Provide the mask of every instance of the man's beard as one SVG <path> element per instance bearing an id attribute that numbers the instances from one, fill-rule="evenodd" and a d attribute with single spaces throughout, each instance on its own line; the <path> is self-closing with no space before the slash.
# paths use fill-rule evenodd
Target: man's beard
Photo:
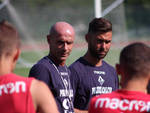
<path id="1" fill-rule="evenodd" d="M 106 51 L 105 50 L 105 54 L 99 54 L 101 52 L 104 52 L 104 50 L 100 49 L 102 50 L 100 50 L 96 51 L 96 50 L 90 47 L 89 46 L 89 51 L 91 55 L 92 56 L 97 59 L 100 60 L 104 58 L 107 54 L 108 51 Z M 98 51 L 100 52 L 98 54 Z"/>

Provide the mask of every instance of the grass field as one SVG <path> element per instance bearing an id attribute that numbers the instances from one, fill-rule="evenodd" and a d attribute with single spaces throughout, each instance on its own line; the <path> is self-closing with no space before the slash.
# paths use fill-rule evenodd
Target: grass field
<path id="1" fill-rule="evenodd" d="M 32 51 L 27 51 L 29 52 L 25 51 L 27 52 L 22 52 L 20 58 L 24 59 L 29 62 L 33 64 L 35 63 L 41 58 L 45 55 L 49 54 L 48 53 L 48 51 L 44 51 L 43 56 L 39 56 L 34 52 Z M 119 57 L 120 49 L 111 49 L 105 58 L 106 61 L 110 64 L 114 66 L 115 66 L 115 65 L 118 61 Z M 66 64 L 69 65 L 76 60 L 76 59 L 85 54 L 86 50 L 82 48 L 77 48 L 79 49 L 73 49 L 72 53 L 71 54 L 67 60 Z M 24 67 L 22 64 L 18 63 L 17 62 L 16 68 L 14 72 L 17 74 L 24 76 L 28 76 L 29 72 L 29 71 L 31 67 Z"/>

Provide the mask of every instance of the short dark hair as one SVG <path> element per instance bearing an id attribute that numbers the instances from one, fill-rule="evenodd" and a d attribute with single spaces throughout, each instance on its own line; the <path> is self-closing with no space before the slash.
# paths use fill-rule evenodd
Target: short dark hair
<path id="1" fill-rule="evenodd" d="M 89 24 L 89 25 L 88 33 L 97 33 L 95 32 L 105 33 L 111 31 L 112 31 L 112 26 L 111 22 L 104 18 L 94 18 Z"/>
<path id="2" fill-rule="evenodd" d="M 19 48 L 20 46 L 20 42 L 18 34 L 16 30 L 11 24 L 4 20 L 0 22 L 0 56 L 1 58 L 2 54 L 6 54 L 4 55 L 9 56 L 14 48 Z"/>
<path id="3" fill-rule="evenodd" d="M 150 74 L 150 47 L 147 45 L 143 43 L 139 42 L 134 42 L 136 43 L 133 43 L 127 46 L 121 51 L 120 58 L 120 63 L 124 68 L 125 72 L 130 76 L 128 76 L 130 80 L 131 79 L 137 77 L 148 76 L 146 75 Z"/>

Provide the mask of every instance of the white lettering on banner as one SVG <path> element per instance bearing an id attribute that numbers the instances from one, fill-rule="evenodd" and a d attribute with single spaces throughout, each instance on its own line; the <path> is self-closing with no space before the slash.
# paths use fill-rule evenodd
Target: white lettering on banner
<path id="1" fill-rule="evenodd" d="M 110 93 L 112 92 L 112 87 L 103 87 L 99 86 L 97 87 L 92 87 L 92 95 L 93 95 L 97 94 L 95 95 L 99 94 Z"/>
<path id="2" fill-rule="evenodd" d="M 14 93 L 25 92 L 26 90 L 26 86 L 25 82 L 21 81 L 18 81 L 14 83 L 9 83 L 0 85 L 0 97 L 3 93 L 6 94 L 10 94 Z"/>
<path id="3" fill-rule="evenodd" d="M 150 111 L 150 101 L 146 102 L 145 102 L 141 100 L 129 100 L 125 99 L 121 100 L 117 98 L 111 98 L 113 99 L 107 98 L 99 98 L 96 100 L 95 107 L 96 108 L 109 108 L 114 110 L 115 109 L 120 109 L 121 111 L 125 111 L 127 110 L 132 111 L 134 110 L 139 112 L 148 111 L 146 112 Z"/>
<path id="4" fill-rule="evenodd" d="M 64 89 L 60 89 L 60 97 L 65 97 L 70 96 L 68 97 L 73 97 L 73 90 L 72 89 L 68 90 Z"/>

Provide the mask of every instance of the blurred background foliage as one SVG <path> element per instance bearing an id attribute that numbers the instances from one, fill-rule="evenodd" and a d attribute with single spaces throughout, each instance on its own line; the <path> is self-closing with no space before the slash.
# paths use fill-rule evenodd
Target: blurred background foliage
<path id="1" fill-rule="evenodd" d="M 88 23 L 94 16 L 94 0 L 10 0 L 13 5 L 24 20 L 26 24 L 30 24 L 28 25 L 36 28 L 39 27 L 38 25 L 40 25 L 40 26 L 39 31 L 36 31 L 33 29 L 29 31 L 33 32 L 39 32 L 46 33 L 49 28 L 49 26 L 56 22 L 57 21 L 61 20 L 65 20 L 76 26 L 80 24 L 80 27 L 84 27 L 81 25 L 88 25 Z M 126 0 L 124 1 L 125 23 L 128 34 L 128 36 L 132 38 L 149 37 L 150 33 L 149 31 L 150 27 L 150 0 Z M 0 14 L 0 19 L 5 17 L 7 20 L 11 20 L 5 8 L 3 11 L 1 9 Z M 116 0 L 102 0 L 104 5 L 108 3 L 109 4 Z M 108 15 L 107 14 L 106 18 L 114 18 L 115 14 L 113 12 Z M 77 32 L 82 35 L 87 31 L 84 30 L 81 30 L 81 32 Z M 43 36 L 38 34 L 34 37 L 39 37 Z M 49 25 L 48 27 L 44 25 L 45 23 Z M 103 6 L 103 9 L 107 7 Z M 119 21 L 116 19 L 115 17 L 116 21 Z M 31 21 L 31 19 L 33 20 L 35 21 Z M 83 26 L 86 27 L 88 26 Z"/>
<path id="2" fill-rule="evenodd" d="M 134 30 L 135 32 L 134 31 L 135 36 L 140 38 L 140 37 L 144 36 L 148 36 L 149 38 L 150 32 L 149 33 L 150 27 L 150 12 L 149 14 L 150 10 L 150 0 L 125 0 L 125 1 L 124 5 L 125 4 L 126 19 L 129 32 L 130 30 Z"/>

